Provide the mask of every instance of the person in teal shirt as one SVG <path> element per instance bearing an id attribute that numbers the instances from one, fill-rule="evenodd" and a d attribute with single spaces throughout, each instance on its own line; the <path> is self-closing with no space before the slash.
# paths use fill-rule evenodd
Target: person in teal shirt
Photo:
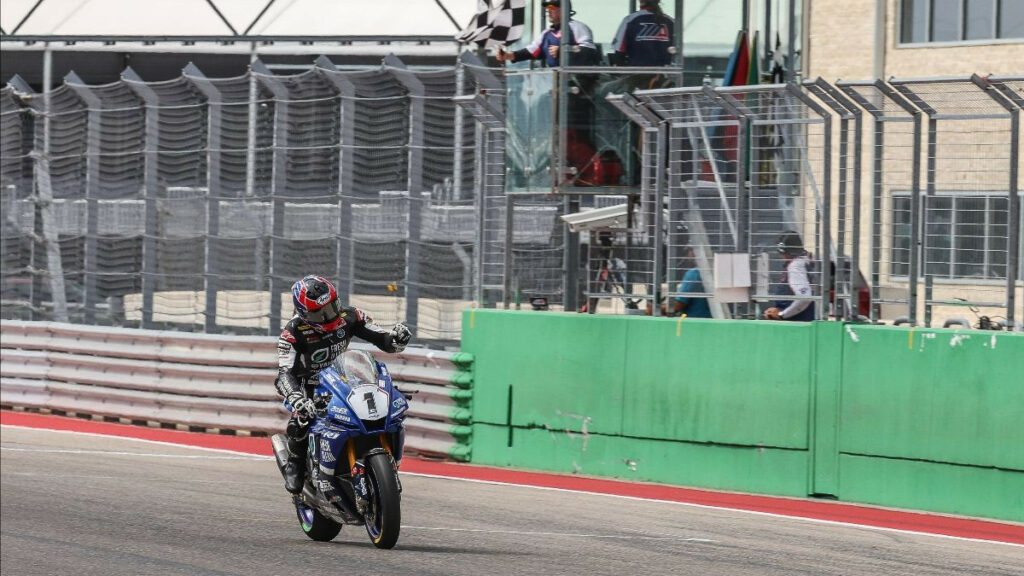
<path id="1" fill-rule="evenodd" d="M 669 301 L 672 307 L 671 313 L 665 305 L 662 306 L 662 313 L 668 316 L 677 316 L 684 314 L 691 318 L 713 318 L 707 298 L 692 296 L 677 296 Z M 696 265 L 694 251 L 690 247 L 686 251 L 686 261 L 692 265 L 684 274 L 678 288 L 678 292 L 684 293 L 705 292 L 700 272 Z"/>

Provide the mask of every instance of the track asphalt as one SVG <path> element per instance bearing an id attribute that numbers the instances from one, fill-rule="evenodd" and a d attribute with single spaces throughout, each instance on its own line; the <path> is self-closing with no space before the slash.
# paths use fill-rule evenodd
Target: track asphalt
<path id="1" fill-rule="evenodd" d="M 451 478 L 498 484 L 536 487 L 584 493 L 604 494 L 649 501 L 665 501 L 717 509 L 741 511 L 906 532 L 1024 545 L 1024 524 L 1013 523 L 828 501 L 755 495 L 634 482 L 526 471 L 429 460 L 407 457 L 402 461 L 402 472 L 430 477 Z M 75 432 L 127 438 L 261 456 L 272 457 L 269 438 L 198 433 L 3 410 L 0 414 L 0 425 Z"/>

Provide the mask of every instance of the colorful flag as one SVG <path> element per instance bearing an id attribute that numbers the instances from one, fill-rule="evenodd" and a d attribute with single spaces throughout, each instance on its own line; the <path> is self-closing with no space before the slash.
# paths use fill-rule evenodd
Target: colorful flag
<path id="1" fill-rule="evenodd" d="M 744 85 L 749 74 L 750 54 L 747 39 L 747 34 L 745 30 L 739 30 L 737 36 L 733 51 L 728 63 L 722 85 L 725 86 L 733 86 Z"/>
<path id="2" fill-rule="evenodd" d="M 758 51 L 758 32 L 755 32 L 752 43 L 750 43 L 749 68 L 745 84 L 748 85 L 758 85 L 760 82 L 760 73 Z"/>
<path id="3" fill-rule="evenodd" d="M 723 80 L 723 86 L 741 86 L 746 84 L 750 73 L 750 59 L 751 55 L 746 31 L 742 30 L 738 33 L 736 44 Z M 722 130 L 721 147 L 725 152 L 726 157 L 731 161 L 735 161 L 737 156 L 737 128 L 733 126 L 727 126 Z"/>

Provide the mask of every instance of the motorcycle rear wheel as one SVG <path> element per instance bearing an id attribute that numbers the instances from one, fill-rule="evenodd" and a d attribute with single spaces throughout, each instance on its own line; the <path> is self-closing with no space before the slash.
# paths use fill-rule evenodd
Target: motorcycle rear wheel
<path id="1" fill-rule="evenodd" d="M 322 542 L 331 540 L 336 537 L 342 528 L 342 525 L 326 517 L 313 508 L 307 506 L 295 496 L 294 502 L 298 519 L 301 527 L 306 535 L 313 540 Z"/>
<path id="2" fill-rule="evenodd" d="M 365 526 L 370 539 L 377 548 L 387 549 L 394 548 L 399 536 L 401 521 L 400 497 L 395 470 L 389 455 L 381 453 L 370 456 L 366 464 L 369 495 L 369 501 L 365 515 Z"/>

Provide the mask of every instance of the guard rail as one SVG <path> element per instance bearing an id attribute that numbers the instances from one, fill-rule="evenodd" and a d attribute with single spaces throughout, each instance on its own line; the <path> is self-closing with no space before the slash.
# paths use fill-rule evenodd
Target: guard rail
<path id="1" fill-rule="evenodd" d="M 276 338 L 232 336 L 89 326 L 57 322 L 0 321 L 0 402 L 2 406 L 44 410 L 181 427 L 260 434 L 282 431 L 288 416 L 272 384 L 276 375 Z M 411 347 L 401 354 L 386 354 L 369 345 L 353 341 L 350 348 L 371 350 L 378 359 L 386 363 L 396 385 L 411 396 L 406 424 L 406 447 L 411 452 L 468 461 L 471 441 L 472 355 Z"/>

